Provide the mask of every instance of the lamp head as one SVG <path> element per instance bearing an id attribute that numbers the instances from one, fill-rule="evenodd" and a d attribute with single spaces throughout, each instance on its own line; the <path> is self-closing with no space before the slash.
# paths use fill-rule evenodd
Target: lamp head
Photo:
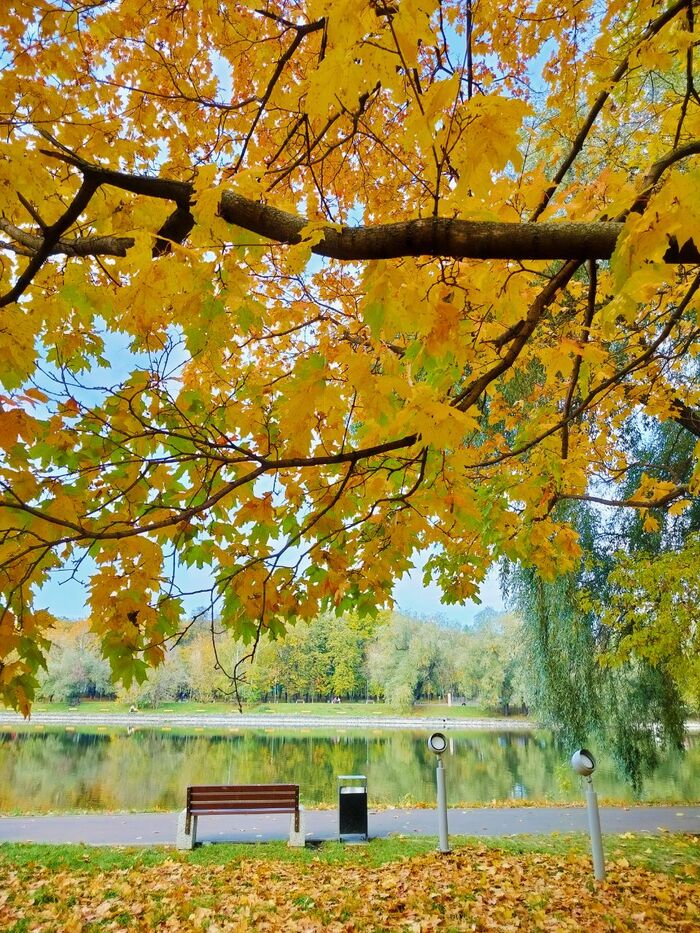
<path id="1" fill-rule="evenodd" d="M 576 751 L 571 758 L 571 766 L 576 773 L 582 776 L 589 777 L 594 771 L 596 767 L 596 761 L 593 755 L 589 750 L 583 748 Z"/>
<path id="2" fill-rule="evenodd" d="M 430 750 L 438 756 L 444 753 L 447 747 L 447 741 L 445 735 L 439 732 L 434 732 L 428 739 L 428 746 Z"/>

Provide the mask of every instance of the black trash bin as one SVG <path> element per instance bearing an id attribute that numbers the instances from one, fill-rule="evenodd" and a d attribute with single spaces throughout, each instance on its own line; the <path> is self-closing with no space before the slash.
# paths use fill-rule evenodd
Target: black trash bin
<path id="1" fill-rule="evenodd" d="M 339 840 L 343 840 L 359 837 L 364 840 L 368 839 L 367 777 L 363 775 L 338 775 Z"/>

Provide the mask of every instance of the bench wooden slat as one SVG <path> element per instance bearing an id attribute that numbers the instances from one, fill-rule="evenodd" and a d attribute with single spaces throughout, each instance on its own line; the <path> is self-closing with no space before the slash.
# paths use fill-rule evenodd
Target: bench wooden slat
<path id="1" fill-rule="evenodd" d="M 197 803 L 201 800 L 261 800 L 265 801 L 286 800 L 290 800 L 293 804 L 297 799 L 296 794 L 254 794 L 249 793 L 231 794 L 218 794 L 210 793 L 208 794 L 194 794 L 189 798 L 192 803 Z"/>
<path id="2" fill-rule="evenodd" d="M 237 813 L 294 813 L 297 807 L 228 807 L 222 806 L 220 807 L 198 807 L 190 812 L 200 816 L 217 816 L 228 813 L 232 814 Z"/>
<path id="3" fill-rule="evenodd" d="M 188 787 L 188 791 L 195 793 L 212 791 L 225 793 L 226 792 L 235 792 L 249 789 L 257 791 L 281 791 L 285 790 L 298 791 L 300 785 L 292 784 L 249 784 L 245 785 L 195 785 Z"/>
<path id="4" fill-rule="evenodd" d="M 297 802 L 294 800 L 278 800 L 262 801 L 256 798 L 248 798 L 237 800 L 223 800 L 209 799 L 196 802 L 190 804 L 189 809 L 193 812 L 197 812 L 204 808 L 215 810 L 219 810 L 228 809 L 234 811 L 241 811 L 254 808 L 264 810 L 274 807 L 280 810 L 293 810 L 297 809 Z"/>
<path id="5" fill-rule="evenodd" d="M 298 806 L 298 788 L 284 788 L 276 790 L 265 788 L 261 790 L 255 787 L 239 787 L 232 789 L 211 789 L 203 790 L 198 788 L 188 793 L 188 805 L 192 807 L 211 802 L 229 802 L 238 804 L 247 803 L 252 804 L 258 802 L 262 805 L 276 803 L 287 803 L 292 806 Z"/>
<path id="6" fill-rule="evenodd" d="M 230 803 L 238 805 L 246 803 L 259 803 L 262 807 L 263 805 L 286 804 L 294 806 L 298 803 L 296 797 L 289 796 L 263 797 L 255 795 L 238 795 L 234 797 L 213 796 L 213 795 L 190 799 L 190 805 L 193 806 L 210 803 Z"/>
<path id="7" fill-rule="evenodd" d="M 210 801 L 217 802 L 242 802 L 246 801 L 253 802 L 258 801 L 262 803 L 288 803 L 292 805 L 297 805 L 297 797 L 293 795 L 274 795 L 264 796 L 253 794 L 225 795 L 212 795 L 214 794 L 188 798 L 190 805 L 196 806 L 201 803 Z"/>

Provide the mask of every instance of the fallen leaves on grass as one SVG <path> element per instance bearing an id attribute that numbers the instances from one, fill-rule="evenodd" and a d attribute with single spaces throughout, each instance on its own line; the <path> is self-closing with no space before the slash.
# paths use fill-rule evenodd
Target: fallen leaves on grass
<path id="1" fill-rule="evenodd" d="M 591 878 L 590 859 L 581 856 L 515 855 L 473 845 L 443 856 L 435 852 L 375 868 L 362 865 L 331 865 L 314 860 L 306 864 L 270 860 L 241 862 L 224 865 L 197 865 L 176 857 L 157 866 L 95 872 L 52 870 L 37 864 L 20 866 L 0 865 L 0 929 L 33 933 L 107 931 L 207 931 L 211 933 L 236 933 L 240 931 L 361 931 L 404 930 L 413 933 L 460 930 L 584 930 L 591 932 L 631 929 L 693 931 L 700 927 L 700 884 L 679 882 L 666 875 L 630 866 L 625 859 L 611 865 L 607 880 L 597 885 Z"/>

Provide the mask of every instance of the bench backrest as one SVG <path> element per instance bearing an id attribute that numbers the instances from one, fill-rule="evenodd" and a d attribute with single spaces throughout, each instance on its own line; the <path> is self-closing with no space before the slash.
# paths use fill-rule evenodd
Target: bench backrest
<path id="1" fill-rule="evenodd" d="M 243 812 L 297 812 L 299 808 L 299 785 L 287 784 L 267 785 L 210 785 L 190 786 L 187 790 L 187 808 L 190 813 Z"/>

